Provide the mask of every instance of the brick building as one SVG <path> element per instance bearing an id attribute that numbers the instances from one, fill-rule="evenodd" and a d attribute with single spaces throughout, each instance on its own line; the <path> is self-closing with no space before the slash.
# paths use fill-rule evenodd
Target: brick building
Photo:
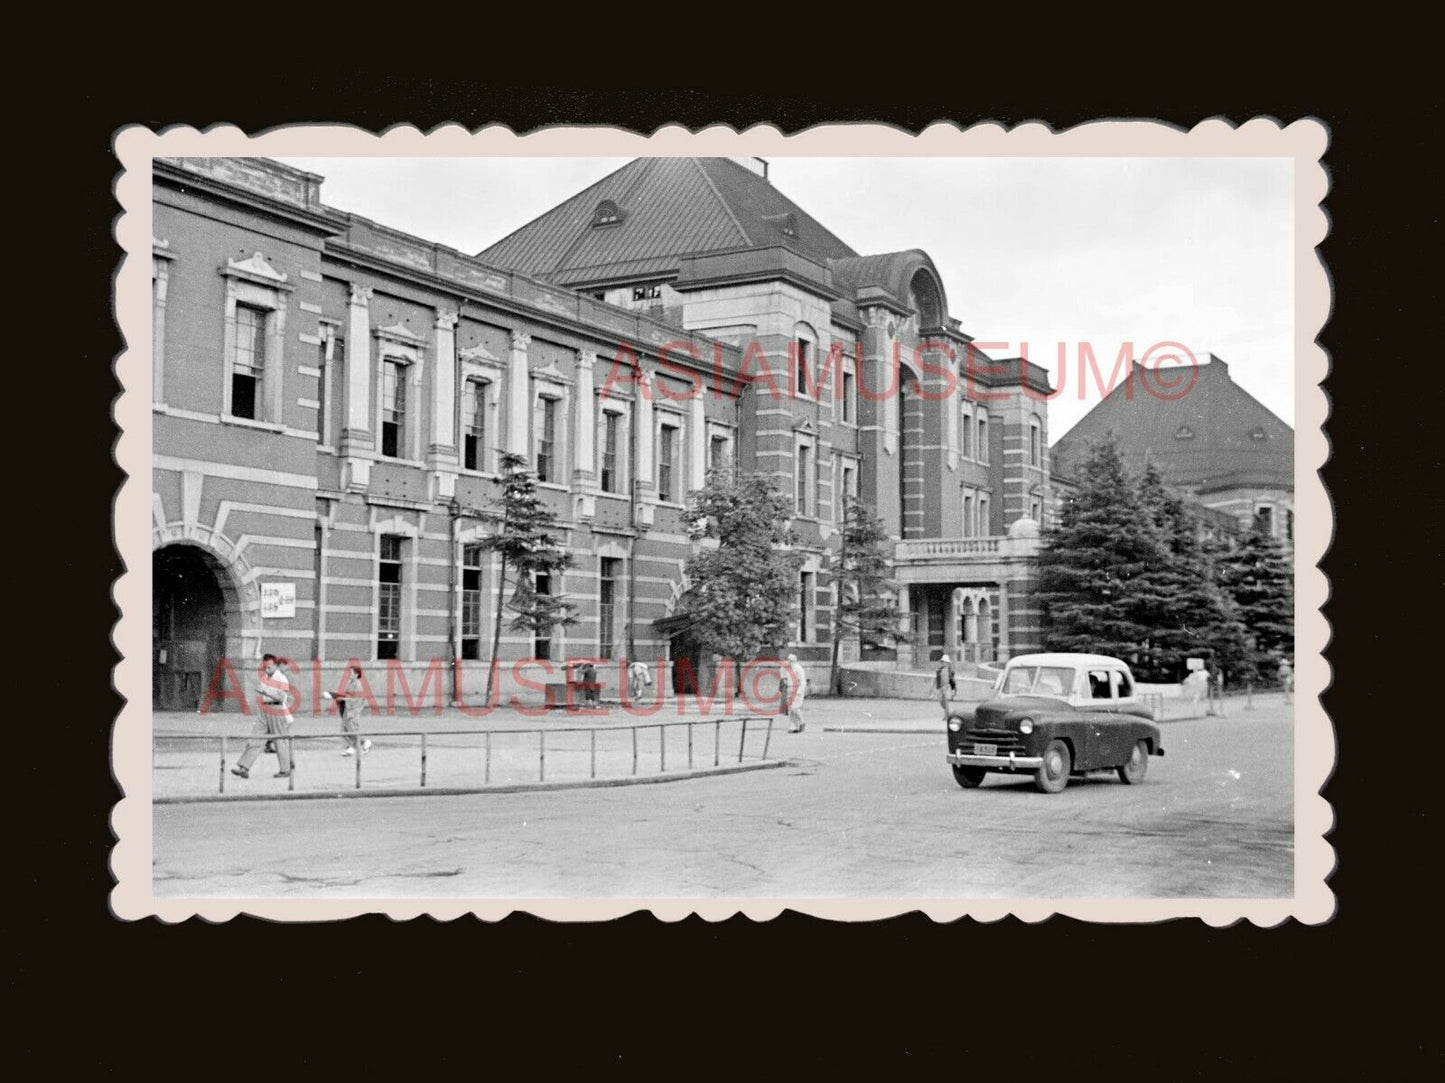
<path id="1" fill-rule="evenodd" d="M 503 631 L 501 650 L 505 692 L 548 684 L 567 658 L 681 659 L 696 651 L 669 621 L 686 586 L 687 500 L 713 464 L 770 474 L 795 498 L 803 564 L 792 650 L 826 682 L 834 595 L 830 575 L 845 491 L 858 494 L 892 529 L 910 636 L 889 659 L 908 667 L 947 650 L 978 660 L 1038 646 L 1038 613 L 1029 600 L 1030 563 L 1050 497 L 1045 370 L 974 353 L 926 251 L 858 255 L 756 172 L 729 159 L 638 159 L 474 257 L 322 204 L 319 177 L 262 159 L 172 159 L 154 165 L 154 652 L 157 706 L 194 706 L 223 658 L 248 669 L 263 648 L 299 661 L 305 689 L 313 658 L 327 688 L 349 659 L 400 666 L 415 693 L 429 675 L 450 697 L 454 658 L 462 695 L 478 696 L 489 660 L 498 568 L 475 544 L 494 528 L 498 455 L 511 450 L 528 457 L 545 498 L 564 524 L 575 566 L 539 587 L 578 605 L 580 622 L 536 638 Z"/>

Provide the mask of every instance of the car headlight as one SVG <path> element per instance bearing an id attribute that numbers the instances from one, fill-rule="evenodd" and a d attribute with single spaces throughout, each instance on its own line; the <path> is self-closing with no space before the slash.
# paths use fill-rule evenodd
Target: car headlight
<path id="1" fill-rule="evenodd" d="M 955 717 L 949 719 L 947 724 L 950 731 L 957 732 L 961 730 L 962 726 L 962 721 Z"/>
<path id="2" fill-rule="evenodd" d="M 1019 724 L 1019 731 L 1023 734 L 1027 735 L 1033 732 L 1034 725 L 1031 719 L 1023 719 Z"/>

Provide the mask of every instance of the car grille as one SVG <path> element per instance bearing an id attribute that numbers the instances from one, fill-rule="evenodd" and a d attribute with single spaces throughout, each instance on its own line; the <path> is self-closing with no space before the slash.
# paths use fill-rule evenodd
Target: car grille
<path id="1" fill-rule="evenodd" d="M 1006 754 L 1010 752 L 1021 753 L 1025 750 L 1023 736 L 1015 730 L 982 727 L 968 729 L 964 737 L 964 744 L 971 745 L 977 743 L 993 744 L 997 747 L 999 754 Z"/>

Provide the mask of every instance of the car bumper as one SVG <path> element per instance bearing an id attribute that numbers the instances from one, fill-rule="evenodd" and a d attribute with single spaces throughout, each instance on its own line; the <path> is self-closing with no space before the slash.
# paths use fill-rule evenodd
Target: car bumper
<path id="1" fill-rule="evenodd" d="M 1037 770 L 1044 763 L 1041 757 L 1024 756 L 1013 754 L 991 756 L 960 753 L 949 753 L 946 758 L 949 764 L 956 767 L 979 767 L 996 770 Z"/>

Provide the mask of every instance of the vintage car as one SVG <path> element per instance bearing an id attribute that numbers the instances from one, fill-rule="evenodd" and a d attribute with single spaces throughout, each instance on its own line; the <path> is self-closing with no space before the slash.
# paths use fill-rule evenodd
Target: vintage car
<path id="1" fill-rule="evenodd" d="M 952 712 L 947 720 L 948 762 L 960 787 L 978 788 L 988 771 L 1032 774 L 1037 788 L 1046 793 L 1059 793 L 1071 779 L 1090 771 L 1115 770 L 1125 784 L 1137 784 L 1145 778 L 1149 755 L 1163 756 L 1160 732 L 1151 711 L 1136 698 L 1135 683 L 1127 665 L 1119 659 L 1101 655 L 1053 653 L 1020 656 L 1009 661 L 995 684 L 991 698 L 971 711 Z"/>

